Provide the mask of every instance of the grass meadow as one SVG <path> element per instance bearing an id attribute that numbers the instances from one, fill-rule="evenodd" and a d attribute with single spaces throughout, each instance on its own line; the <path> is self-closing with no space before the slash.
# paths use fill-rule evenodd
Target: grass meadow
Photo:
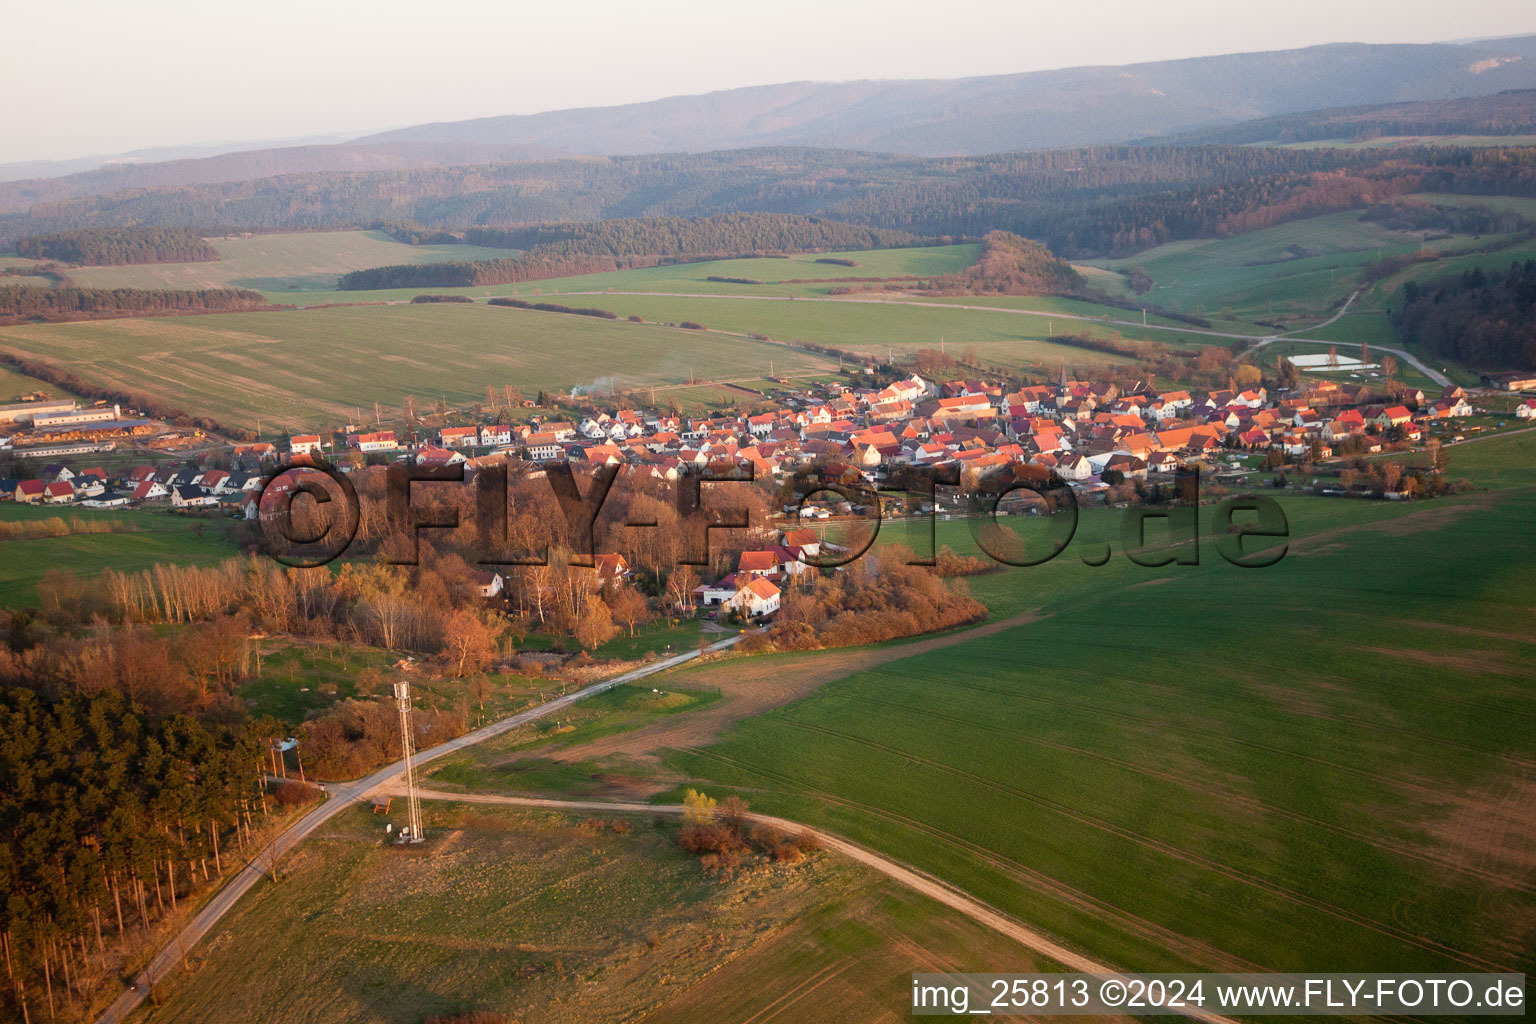
<path id="1" fill-rule="evenodd" d="M 971 578 L 971 590 L 1000 616 L 1035 607 L 1038 621 L 836 681 L 795 704 L 738 724 L 718 744 L 668 754 L 667 764 L 691 778 L 740 788 L 760 807 L 830 827 L 927 870 L 1111 963 L 1134 969 L 1519 969 L 1533 957 L 1536 869 L 1531 860 L 1533 736 L 1530 692 L 1536 552 L 1526 526 L 1536 511 L 1536 489 L 1525 486 L 1408 506 L 1311 498 L 1283 498 L 1294 538 L 1283 560 L 1267 569 L 1237 569 L 1203 549 L 1199 566 L 1140 567 L 1122 557 L 1113 512 L 1086 513 L 1073 546 L 1048 565 Z M 1453 452 L 1453 470 L 1503 457 L 1533 471 L 1536 444 L 1526 435 Z M 1117 552 L 1102 569 L 1082 564 L 1109 542 Z M 944 534 L 963 548 L 966 525 L 947 523 Z"/>
<path id="2" fill-rule="evenodd" d="M 127 572 L 151 568 L 155 563 L 208 564 L 237 554 L 233 523 L 227 520 L 192 518 L 164 512 L 95 510 L 64 507 L 34 507 L 8 502 L 0 504 L 0 522 L 59 519 L 65 522 L 110 523 L 126 532 L 83 532 L 48 538 L 0 540 L 0 609 L 36 606 L 39 600 L 37 586 L 50 571 L 70 572 L 88 580 L 109 567 Z"/>
<path id="3" fill-rule="evenodd" d="M 1123 259 L 1091 261 L 1094 265 L 1118 271 L 1138 266 L 1154 279 L 1145 300 L 1174 310 L 1230 320 L 1316 320 L 1328 316 L 1360 285 L 1367 263 L 1384 257 L 1405 256 L 1421 249 L 1452 250 L 1494 242 L 1493 238 L 1418 231 L 1395 231 L 1363 219 L 1357 210 L 1295 221 L 1234 237 L 1173 242 Z M 1447 272 L 1454 260 L 1420 265 L 1415 271 L 1436 275 Z M 1467 206 L 1465 197 L 1432 196 L 1428 198 Z M 1512 245 L 1519 237 L 1506 236 Z"/>
<path id="4" fill-rule="evenodd" d="M 153 1024 L 198 1021 L 417 1024 L 435 1015 L 482 1012 L 557 1024 L 602 1020 L 691 1021 L 729 1018 L 777 1001 L 776 1021 L 882 1021 L 906 1003 L 913 961 L 963 970 L 1040 968 L 1023 950 L 938 906 L 824 853 L 797 865 L 758 865 L 723 883 L 706 874 L 675 842 L 676 824 L 631 815 L 594 820 L 552 813 L 426 802 L 423 807 L 432 843 L 408 850 L 382 845 L 382 820 L 361 808 L 346 813 L 282 864 L 277 885 L 264 880 L 189 957 L 190 972 L 176 972 L 154 993 L 159 1004 L 140 1018 Z"/>

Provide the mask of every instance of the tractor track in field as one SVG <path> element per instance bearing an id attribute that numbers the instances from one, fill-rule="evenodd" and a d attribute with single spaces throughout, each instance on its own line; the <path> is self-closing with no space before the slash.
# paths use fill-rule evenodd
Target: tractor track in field
<path id="1" fill-rule="evenodd" d="M 826 848 L 874 870 L 912 890 L 961 913 L 980 924 L 1075 972 L 1115 974 L 1119 972 L 1065 947 L 946 882 L 826 830 L 779 817 L 751 812 L 746 816 L 750 821 L 791 832 L 808 832 Z M 425 790 L 418 793 L 422 799 L 452 802 L 517 806 L 565 811 L 682 815 L 684 806 L 611 801 L 577 801 L 490 794 L 466 794 Z M 1237 1024 L 1230 1018 L 1186 1007 L 1178 1013 L 1210 1024 Z"/>
<path id="2" fill-rule="evenodd" d="M 1014 740 L 1106 763 L 1140 775 L 1174 784 L 1190 792 L 1214 798 L 1261 814 L 1275 816 L 1373 846 L 1378 849 L 1528 893 L 1536 893 L 1536 886 L 1510 878 L 1506 875 L 1462 863 L 1377 835 L 1361 831 L 1280 807 L 1232 789 L 1203 783 L 1176 772 L 1163 771 L 1100 752 L 1024 734 L 983 722 L 978 722 L 924 708 L 920 708 L 864 697 L 853 697 L 848 699 L 910 714 L 918 713 L 925 717 L 937 718 L 969 728 L 1005 735 Z"/>
<path id="3" fill-rule="evenodd" d="M 1425 949 L 1452 957 L 1479 970 L 1506 971 L 1512 968 L 1484 960 L 1472 953 L 1356 912 L 1239 868 L 1207 858 L 1146 834 L 996 780 L 882 743 L 823 727 L 792 722 L 788 724 L 901 757 L 912 763 L 964 779 L 969 782 L 1035 805 L 1076 822 L 1193 866 L 1222 876 L 1279 897 Z"/>

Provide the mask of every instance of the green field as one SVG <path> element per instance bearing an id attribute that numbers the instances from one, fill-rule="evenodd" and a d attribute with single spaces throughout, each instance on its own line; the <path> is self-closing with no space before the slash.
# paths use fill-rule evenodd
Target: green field
<path id="1" fill-rule="evenodd" d="M 181 264 L 150 264 L 69 269 L 69 278 L 82 287 L 119 288 L 184 288 L 244 287 L 264 291 L 276 302 L 297 302 L 294 292 L 326 291 L 334 289 L 338 276 L 349 271 L 394 264 L 411 264 L 494 258 L 509 255 L 508 250 L 461 245 L 410 245 L 396 241 L 380 231 L 344 231 L 336 232 L 299 232 L 210 239 L 221 258 L 215 261 Z"/>
<path id="2" fill-rule="evenodd" d="M 405 301 L 424 291 L 485 297 L 501 295 L 526 297 L 552 296 L 574 291 L 636 291 L 656 293 L 822 295 L 837 286 L 837 278 L 929 277 L 958 272 L 977 260 L 980 252 L 979 243 L 947 246 L 797 255 L 786 258 L 751 258 L 697 262 L 542 280 L 517 284 L 456 288 L 417 288 L 364 291 L 331 291 L 324 289 L 303 299 L 308 302 Z M 824 258 L 852 258 L 859 265 L 852 268 L 816 262 Z M 756 285 L 707 280 L 712 276 L 763 282 Z"/>
<path id="3" fill-rule="evenodd" d="M 19 401 L 22 397 L 42 390 L 52 398 L 65 398 L 74 397 L 57 386 L 19 373 L 8 366 L 0 364 L 0 405 Z"/>
<path id="4" fill-rule="evenodd" d="M 1124 358 L 1054 342 L 1057 335 L 1074 334 L 1121 342 L 1148 340 L 1176 347 L 1205 345 L 1211 340 L 1174 325 L 1170 329 L 1101 323 L 1101 319 L 1137 319 L 1134 312 L 1065 299 L 888 301 L 867 298 L 697 297 L 596 292 L 594 283 L 588 293 L 562 292 L 567 304 L 596 305 L 649 321 L 643 324 L 464 304 L 380 305 L 0 328 L 0 348 L 60 364 L 85 379 L 155 396 L 191 413 L 234 426 L 260 426 L 264 432 L 322 429 L 369 416 L 376 401 L 392 416 L 408 395 L 460 405 L 482 399 L 486 385 L 514 384 L 530 395 L 541 388 L 560 392 L 601 380 L 623 387 L 678 385 L 693 380 L 742 379 L 835 372 L 839 361 L 782 344 L 754 342 L 747 335 L 833 346 L 864 356 L 907 356 L 919 348 L 944 347 L 955 356 L 1016 370 L 1092 369 Z M 707 392 L 668 396 L 683 405 L 735 404 L 750 395 Z M 1018 312 L 1021 307 L 1095 319 L 1071 319 Z M 699 322 L 710 331 L 682 330 L 666 325 Z"/>
<path id="5" fill-rule="evenodd" d="M 191 518 L 165 512 L 97 510 L 65 507 L 37 508 L 8 502 L 0 505 L 0 522 L 53 519 L 117 523 L 133 532 L 107 533 L 77 533 L 59 537 L 25 540 L 0 540 L 0 608 L 30 607 L 38 603 L 37 584 L 52 570 L 73 573 L 88 581 L 110 567 L 124 572 L 146 569 L 157 563 L 208 564 L 239 553 L 234 540 L 234 524 L 227 520 Z"/>
<path id="6" fill-rule="evenodd" d="M 396 416 L 406 395 L 415 395 L 423 409 L 440 397 L 458 405 L 483 399 L 486 386 L 516 385 L 531 397 L 539 388 L 561 392 L 602 379 L 635 386 L 738 377 L 828 370 L 836 361 L 791 348 L 654 325 L 474 305 L 438 304 L 339 308 L 0 328 L 0 348 L 53 361 L 88 379 L 145 393 L 229 425 L 262 426 L 264 432 L 324 429 L 370 414 L 374 401 Z"/>
<path id="7" fill-rule="evenodd" d="M 906 1004 L 914 961 L 965 970 L 1042 968 L 1019 946 L 827 853 L 797 865 L 758 864 L 725 882 L 714 880 L 676 846 L 674 822 L 656 828 L 647 817 L 605 817 L 601 827 L 584 824 L 581 816 L 426 803 L 429 846 L 408 851 L 382 845 L 382 821 L 359 808 L 345 814 L 281 865 L 279 883 L 262 882 L 155 993 L 162 1004 L 137 1018 L 155 1024 L 216 1020 L 232 1024 L 325 1021 L 329 1024 L 420 1024 L 436 1014 L 497 1012 L 514 1021 L 569 1022 L 640 1019 L 655 1022 L 746 1019 L 754 1009 L 779 1001 L 778 1022 L 885 1021 Z M 609 824 L 617 819 L 633 829 L 621 835 Z M 790 999 L 818 981 L 813 997 Z"/>
<path id="8" fill-rule="evenodd" d="M 1139 266 L 1155 281 L 1145 300 L 1177 311 L 1215 318 L 1246 320 L 1281 318 L 1288 320 L 1322 319 L 1358 287 L 1366 264 L 1381 258 L 1407 255 L 1422 249 L 1457 249 L 1494 240 L 1467 236 L 1430 237 L 1441 232 L 1395 231 L 1363 219 L 1357 210 L 1296 221 L 1234 237 L 1173 242 L 1124 259 L 1091 261 L 1095 265 L 1116 271 Z M 1473 206 L 1466 197 L 1428 196 L 1434 200 Z"/>
<path id="9" fill-rule="evenodd" d="M 1528 487 L 1403 506 L 1327 499 L 1285 498 L 1293 539 L 1287 558 L 1261 571 L 1230 567 L 1205 546 L 1199 566 L 1136 567 L 1121 556 L 1109 513 L 1088 514 L 1073 547 L 1050 565 L 971 579 L 972 592 L 1002 612 L 1040 606 L 1040 621 L 843 679 L 790 706 L 739 724 L 714 746 L 669 754 L 667 764 L 689 776 L 750 790 L 755 805 L 828 826 L 932 872 L 1091 953 L 1128 968 L 1299 969 L 1324 963 L 1343 969 L 1519 969 L 1533 958 L 1536 876 L 1528 767 L 1536 753 L 1530 700 L 1536 547 L 1526 526 L 1536 511 L 1536 490 Z M 1536 434 L 1472 443 L 1451 453 L 1452 469 L 1525 482 L 1536 468 Z M 1110 539 L 1118 553 L 1097 570 L 1076 559 Z"/>
<path id="10" fill-rule="evenodd" d="M 595 302 L 622 315 L 639 315 L 647 320 L 694 321 L 713 329 L 741 334 L 758 333 L 777 340 L 831 345 L 863 355 L 908 354 L 919 348 L 939 348 L 941 341 L 951 355 L 959 356 L 972 344 L 981 362 L 1015 368 L 1037 363 L 1054 368 L 1063 359 L 1070 366 L 1087 367 L 1125 360 L 1100 352 L 1052 343 L 1052 335 L 1075 334 L 1118 341 L 1154 340 L 1170 345 L 1193 344 L 1195 336 L 1182 333 L 992 310 L 952 308 L 934 302 L 853 297 L 844 299 L 703 298 L 650 295 L 580 295 L 582 302 Z M 1128 311 L 1092 306 L 1104 316 L 1133 317 Z M 949 299 L 951 304 L 966 304 L 965 299 Z M 578 301 L 569 292 L 567 302 Z"/>

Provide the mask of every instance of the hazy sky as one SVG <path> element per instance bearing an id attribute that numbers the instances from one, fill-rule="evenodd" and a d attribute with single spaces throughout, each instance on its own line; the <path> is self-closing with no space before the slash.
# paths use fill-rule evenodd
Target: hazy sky
<path id="1" fill-rule="evenodd" d="M 222 0 L 76 0 L 65 5 L 2 0 L 9 100 L 0 106 L 0 162 L 76 157 L 157 146 L 363 132 L 424 122 L 617 103 L 787 80 L 965 76 L 1293 47 L 1335 41 L 1426 42 L 1536 32 L 1536 13 L 1528 0 L 1488 0 L 1467 4 L 1430 0 L 1294 0 L 1260 5 L 1252 0 L 947 1 L 713 0 L 591 0 L 430 3 L 395 0 L 275 0 L 239 5 Z"/>

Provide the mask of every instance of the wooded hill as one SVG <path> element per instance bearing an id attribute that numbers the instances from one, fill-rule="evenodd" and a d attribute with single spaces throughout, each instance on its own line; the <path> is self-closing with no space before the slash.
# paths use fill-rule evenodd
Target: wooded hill
<path id="1" fill-rule="evenodd" d="M 1422 286 L 1410 280 L 1403 288 L 1404 306 L 1392 316 L 1401 338 L 1414 345 L 1480 368 L 1536 368 L 1536 260 L 1510 266 L 1507 272 L 1487 274 L 1479 267 L 1456 277 L 1443 278 Z"/>
<path id="2" fill-rule="evenodd" d="M 936 279 L 932 284 L 933 289 L 943 291 L 953 290 L 973 294 L 1047 294 L 1070 295 L 1082 293 L 1086 284 L 1084 278 L 1066 261 L 1055 256 L 1049 249 L 1037 242 L 1004 231 L 993 231 L 985 237 L 981 255 L 977 262 L 959 274 Z"/>
<path id="3" fill-rule="evenodd" d="M 1172 141 L 1187 144 L 1223 144 L 1288 143 L 1331 140 L 1363 141 L 1384 137 L 1452 136 L 1456 135 L 1501 136 L 1536 134 L 1536 89 L 1518 89 L 1490 95 L 1425 101 L 1338 107 L 1262 118 L 1227 126 L 1186 133 L 1158 142 Z"/>
<path id="4" fill-rule="evenodd" d="M 855 250 L 910 245 L 917 239 L 909 233 L 868 228 L 818 218 L 784 214 L 734 213 L 699 219 L 672 218 L 624 219 L 595 222 L 534 225 L 500 229 L 474 228 L 465 232 L 464 240 L 477 245 L 525 249 L 523 254 L 506 259 L 389 266 L 352 272 L 342 277 L 338 286 L 344 290 L 414 287 L 474 286 L 513 283 L 690 260 L 807 252 Z"/>
<path id="5" fill-rule="evenodd" d="M 927 236 L 980 236 L 997 229 L 1037 239 L 1068 259 L 1125 254 L 1174 239 L 1236 233 L 1298 217 L 1348 208 L 1417 189 L 1482 194 L 1536 195 L 1536 148 L 1275 149 L 1246 146 L 1114 146 L 930 160 L 832 150 L 747 150 L 704 154 L 547 161 L 355 174 L 315 174 L 86 198 L 51 204 L 24 215 L 0 217 L 0 238 L 121 223 L 232 225 L 249 230 L 294 230 L 406 223 L 435 231 L 503 225 L 664 217 L 709 217 L 748 209 L 816 216 L 864 227 Z"/>
<path id="6" fill-rule="evenodd" d="M 38 235 L 21 238 L 16 244 L 18 255 L 28 258 L 54 260 L 65 263 L 90 266 L 160 263 L 178 263 L 212 261 L 220 258 L 217 250 L 194 231 L 180 227 L 127 227 L 94 228 L 49 235 Z"/>

